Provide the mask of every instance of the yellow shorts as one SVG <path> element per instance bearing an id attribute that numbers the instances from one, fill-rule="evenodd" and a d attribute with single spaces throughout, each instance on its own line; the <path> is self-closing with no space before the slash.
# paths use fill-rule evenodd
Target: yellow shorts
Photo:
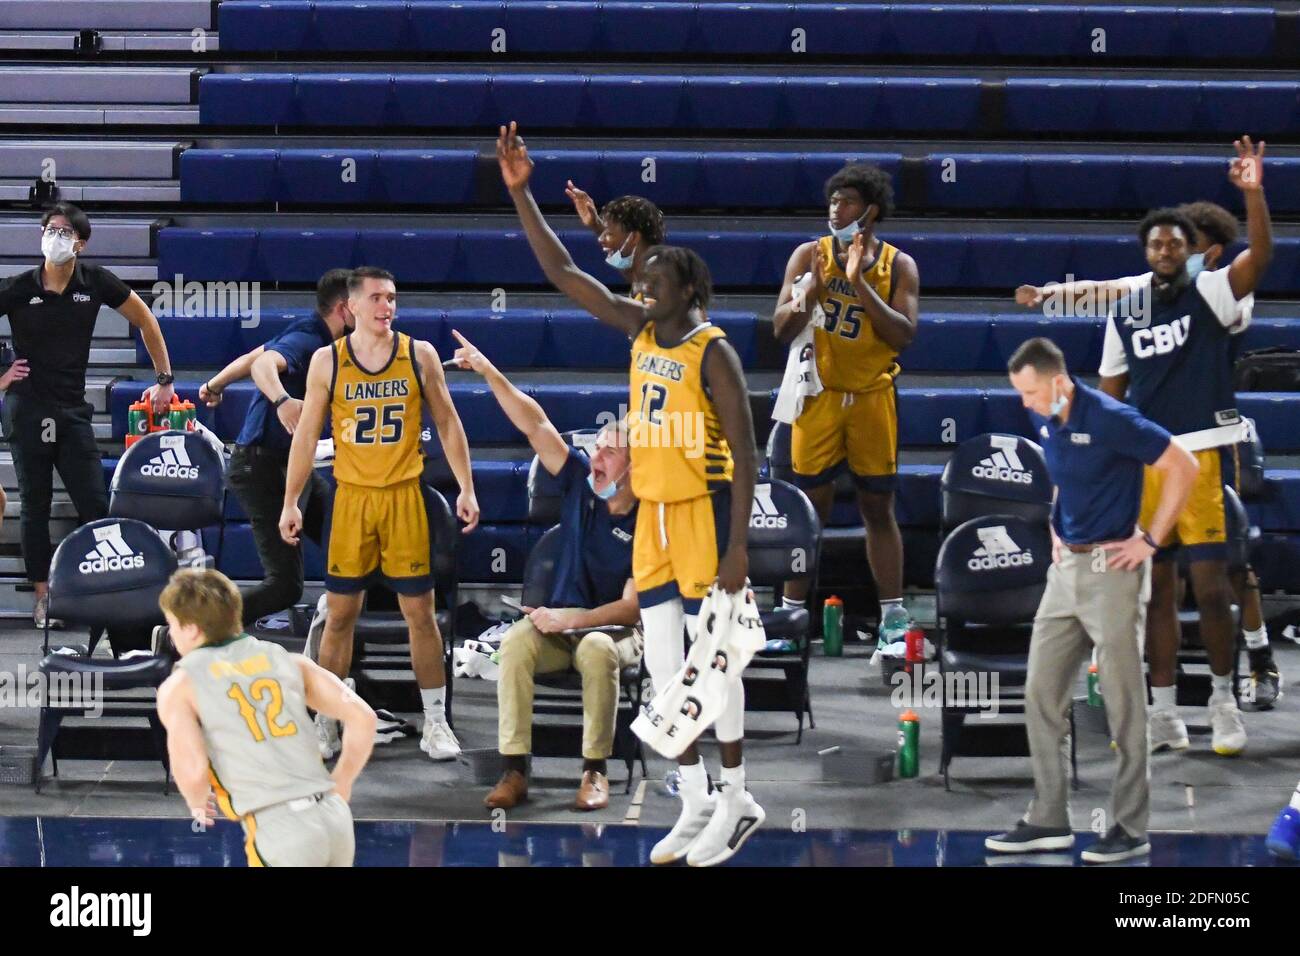
<path id="1" fill-rule="evenodd" d="M 720 491 L 679 502 L 661 503 L 642 501 L 639 506 L 634 539 L 632 572 L 640 606 L 644 609 L 681 597 L 686 614 L 696 613 L 703 598 L 716 579 L 719 560 L 725 548 L 729 533 L 731 498 L 729 490 Z"/>
<path id="2" fill-rule="evenodd" d="M 326 531 L 328 538 L 325 582 L 327 590 L 336 593 L 358 593 L 379 580 L 401 594 L 421 594 L 433 588 L 428 517 L 418 477 L 387 487 L 377 488 L 339 483 L 335 491 Z"/>
<path id="3" fill-rule="evenodd" d="M 1189 560 L 1223 560 L 1227 558 L 1226 539 L 1226 522 L 1223 491 L 1224 479 L 1222 449 L 1215 448 L 1194 452 L 1199 469 L 1186 505 L 1169 536 L 1161 542 L 1162 548 L 1183 547 Z M 1144 468 L 1143 492 L 1139 521 L 1141 528 L 1147 529 L 1158 508 L 1162 487 L 1162 475 L 1154 467 Z M 1162 551 L 1156 559 L 1169 558 L 1173 553 Z"/>
<path id="4" fill-rule="evenodd" d="M 896 392 L 891 382 L 885 387 L 866 392 L 854 393 L 827 390 L 805 401 L 803 411 L 791 428 L 791 455 L 795 484 L 802 488 L 813 488 L 834 480 L 846 465 L 859 489 L 871 492 L 891 492 L 897 485 L 898 426 Z"/>

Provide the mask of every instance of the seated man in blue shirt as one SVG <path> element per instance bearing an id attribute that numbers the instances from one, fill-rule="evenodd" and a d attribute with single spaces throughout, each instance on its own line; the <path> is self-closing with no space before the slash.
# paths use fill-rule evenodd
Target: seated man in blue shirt
<path id="1" fill-rule="evenodd" d="M 352 330 L 354 321 L 347 308 L 349 269 L 328 270 L 318 282 L 316 314 L 297 321 L 272 340 L 236 359 L 202 386 L 199 397 L 211 407 L 220 403 L 225 387 L 250 375 L 259 389 L 250 406 L 228 468 L 228 482 L 250 520 L 254 541 L 264 572 L 263 582 L 243 593 L 243 626 L 249 630 L 258 619 L 292 606 L 301 598 L 304 582 L 302 548 L 284 543 L 279 530 L 290 444 L 303 407 L 307 371 L 314 352 Z M 301 502 L 307 536 L 319 543 L 330 487 L 314 469 Z"/>
<path id="2" fill-rule="evenodd" d="M 1142 661 L 1152 559 L 1165 535 L 1172 530 L 1188 498 L 1198 470 L 1197 461 L 1164 430 L 1132 408 L 1070 377 L 1063 354 L 1049 339 L 1035 338 L 1023 343 L 1009 361 L 1010 381 L 1021 395 L 1044 454 L 1056 495 L 1051 522 L 1053 558 L 1033 625 L 1025 689 L 1025 717 L 1036 790 L 1027 813 L 1013 830 L 987 839 L 987 850 L 1010 853 L 1069 849 L 1074 843 L 1068 808 L 1069 785 L 1061 747 L 1069 731 L 1068 714 L 1080 664 L 1095 647 L 1101 689 L 1119 758 L 1112 790 L 1111 826 L 1081 856 L 1086 863 L 1108 863 L 1146 855 L 1150 796 L 1146 686 Z M 1144 465 L 1153 467 L 1164 479 L 1149 528 L 1138 527 Z"/>
<path id="3" fill-rule="evenodd" d="M 491 809 L 511 809 L 527 797 L 526 760 L 531 748 L 534 675 L 576 668 L 582 676 L 584 769 L 574 808 L 595 811 L 608 805 L 607 759 L 613 748 L 621 669 L 639 662 L 643 645 L 636 592 L 632 582 L 631 563 L 637 504 L 629 481 L 630 457 L 623 422 L 607 426 L 599 434 L 590 458 L 568 446 L 536 401 L 516 388 L 488 359 L 455 330 L 460 345 L 453 361 L 482 375 L 513 425 L 526 437 L 542 465 L 564 487 L 560 526 L 565 539 L 556 566 L 551 606 L 532 608 L 508 630 L 501 646 L 498 689 L 500 753 L 506 758 L 506 770 L 484 802 Z M 567 631 L 601 629 L 578 635 Z"/>

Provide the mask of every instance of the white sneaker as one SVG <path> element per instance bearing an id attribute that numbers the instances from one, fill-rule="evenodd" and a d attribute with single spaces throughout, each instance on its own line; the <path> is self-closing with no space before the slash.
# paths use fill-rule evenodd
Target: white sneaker
<path id="1" fill-rule="evenodd" d="M 673 863 L 686 857 L 694 843 L 703 833 L 713 816 L 718 803 L 717 796 L 711 792 L 706 801 L 698 809 L 693 809 L 684 801 L 678 820 L 668 834 L 653 847 L 650 854 L 650 863 L 658 865 Z"/>
<path id="2" fill-rule="evenodd" d="M 1174 710 L 1153 710 L 1149 717 L 1149 731 L 1150 751 L 1154 753 L 1167 749 L 1172 751 L 1188 749 L 1190 743 L 1186 724 Z"/>
<path id="3" fill-rule="evenodd" d="M 319 750 L 323 760 L 329 760 L 336 756 L 341 749 L 341 730 L 339 721 L 318 713 L 315 717 L 315 724 L 318 737 Z"/>
<path id="4" fill-rule="evenodd" d="M 450 727 L 445 720 L 426 718 L 419 748 L 435 761 L 452 761 L 462 752 L 458 741 Z"/>
<path id="5" fill-rule="evenodd" d="M 1234 699 L 1229 699 L 1209 705 L 1212 731 L 1212 748 L 1216 754 L 1224 756 L 1234 756 L 1242 752 L 1246 745 L 1247 737 L 1240 711 Z"/>
<path id="6" fill-rule="evenodd" d="M 717 809 L 705 829 L 691 847 L 687 855 L 687 865 L 694 867 L 706 867 L 725 862 L 738 852 L 749 837 L 761 826 L 765 819 L 765 812 L 747 790 L 738 795 L 720 798 Z"/>

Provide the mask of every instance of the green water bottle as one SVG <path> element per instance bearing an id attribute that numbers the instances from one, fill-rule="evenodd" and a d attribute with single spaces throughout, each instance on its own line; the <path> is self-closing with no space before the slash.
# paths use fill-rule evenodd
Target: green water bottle
<path id="1" fill-rule="evenodd" d="M 1101 707 L 1103 703 L 1099 685 L 1099 673 L 1097 663 L 1093 663 L 1089 665 L 1087 676 L 1087 705 L 1093 707 Z"/>
<path id="2" fill-rule="evenodd" d="M 823 647 L 824 655 L 830 657 L 838 657 L 842 655 L 843 647 L 843 601 L 835 595 L 825 599 L 823 606 Z"/>
<path id="3" fill-rule="evenodd" d="M 916 778 L 919 772 L 919 716 L 909 708 L 900 717 L 898 727 L 898 777 L 903 778 Z"/>

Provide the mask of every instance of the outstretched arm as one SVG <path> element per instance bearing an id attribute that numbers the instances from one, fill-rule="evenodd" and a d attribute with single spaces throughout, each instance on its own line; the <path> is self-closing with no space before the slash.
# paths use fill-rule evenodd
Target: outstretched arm
<path id="1" fill-rule="evenodd" d="M 1230 168 L 1229 179 L 1242 191 L 1247 213 L 1247 232 L 1248 248 L 1237 255 L 1229 267 L 1228 278 L 1234 296 L 1239 299 L 1255 291 L 1273 257 L 1273 242 L 1270 216 L 1263 190 L 1263 159 L 1265 144 L 1262 140 L 1255 150 L 1248 135 L 1234 143 L 1239 155 Z"/>
<path id="2" fill-rule="evenodd" d="M 257 358 L 264 353 L 263 345 L 236 358 L 201 386 L 199 399 L 212 408 L 221 402 L 223 389 L 230 384 L 248 377 Z"/>
<path id="3" fill-rule="evenodd" d="M 461 343 L 453 358 L 459 368 L 473 370 L 482 376 L 491 389 L 500 406 L 512 423 L 525 437 L 537 455 L 542 466 L 552 475 L 558 475 L 569 459 L 569 447 L 547 416 L 537 401 L 520 390 L 479 350 L 454 328 L 451 334 Z"/>
<path id="4" fill-rule="evenodd" d="M 457 516 L 466 524 L 462 533 L 469 533 L 478 525 L 480 511 L 475 494 L 468 441 L 462 423 L 451 399 L 440 360 L 433 346 L 425 341 L 416 341 L 415 346 L 423 387 L 425 402 L 439 435 L 446 458 L 460 489 L 456 505 Z"/>
<path id="5" fill-rule="evenodd" d="M 757 454 L 749 398 L 740 360 L 733 347 L 724 340 L 716 340 L 707 351 L 702 370 L 733 458 L 732 494 L 728 543 L 718 565 L 718 583 L 728 593 L 736 593 L 744 586 L 748 571 L 747 538 L 757 472 Z"/>
<path id="6" fill-rule="evenodd" d="M 645 306 L 629 298 L 616 295 L 597 279 L 578 268 L 569 253 L 547 224 L 528 186 L 533 166 L 522 139 L 518 134 L 516 123 L 512 121 L 509 128 L 501 127 L 497 143 L 497 155 L 502 174 L 530 245 L 548 280 L 560 291 L 599 320 L 613 326 L 631 337 L 638 333 L 645 320 Z"/>

